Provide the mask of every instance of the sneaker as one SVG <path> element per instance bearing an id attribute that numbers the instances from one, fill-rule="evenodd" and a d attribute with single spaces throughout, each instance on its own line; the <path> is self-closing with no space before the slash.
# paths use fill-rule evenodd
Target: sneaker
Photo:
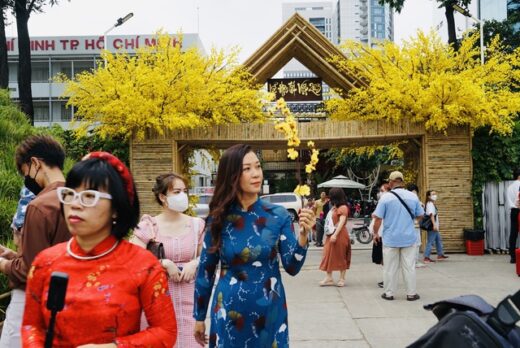
<path id="1" fill-rule="evenodd" d="M 417 294 L 413 295 L 407 295 L 407 301 L 415 301 L 421 298 L 420 297 L 418 294 Z"/>
<path id="2" fill-rule="evenodd" d="M 438 257 L 437 255 L 437 259 L 438 261 L 448 259 L 448 256 L 443 255 L 439 255 Z"/>
<path id="3" fill-rule="evenodd" d="M 424 268 L 426 265 L 425 264 L 421 262 L 417 262 L 416 264 L 416 268 Z"/>
<path id="4" fill-rule="evenodd" d="M 383 297 L 383 299 L 391 301 L 394 300 L 394 296 L 389 296 L 385 293 L 384 292 L 381 296 L 382 299 Z"/>
<path id="5" fill-rule="evenodd" d="M 428 257 L 425 257 L 423 261 L 425 264 L 428 263 L 434 263 L 436 262 Z"/>
<path id="6" fill-rule="evenodd" d="M 379 282 L 377 284 L 379 288 L 383 288 L 384 286 L 384 285 L 383 281 Z"/>

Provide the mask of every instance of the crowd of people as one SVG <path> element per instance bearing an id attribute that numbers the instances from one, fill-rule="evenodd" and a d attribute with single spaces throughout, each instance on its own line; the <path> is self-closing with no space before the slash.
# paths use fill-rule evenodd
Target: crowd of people
<path id="1" fill-rule="evenodd" d="M 171 172 L 158 175 L 152 190 L 161 211 L 158 215 L 141 214 L 139 200 L 131 172 L 117 157 L 105 152 L 92 152 L 74 165 L 65 178 L 63 172 L 65 153 L 61 145 L 50 136 L 39 135 L 29 137 L 17 148 L 15 161 L 24 181 L 12 227 L 17 250 L 1 247 L 0 271 L 6 275 L 13 290 L 0 340 L 0 347 L 45 347 L 50 331 L 53 346 L 94 347 L 140 346 L 161 347 L 196 347 L 208 344 L 212 347 L 272 346 L 287 347 L 289 341 L 287 304 L 279 264 L 291 275 L 297 275 L 304 264 L 310 241 L 323 248 L 319 269 L 326 274 L 319 286 L 345 287 L 352 254 L 347 224 L 350 214 L 347 198 L 343 189 L 333 188 L 299 211 L 297 232 L 290 216 L 284 208 L 259 199 L 263 178 L 260 161 L 250 146 L 240 144 L 227 148 L 219 162 L 213 198 L 208 218 L 204 220 L 186 215 L 189 205 L 188 184 L 182 176 Z M 407 301 L 420 299 L 416 289 L 416 267 L 420 266 L 419 251 L 421 239 L 417 221 L 429 219 L 423 262 L 432 262 L 431 253 L 435 246 L 438 261 L 447 259 L 443 249 L 437 205 L 438 195 L 434 190 L 427 191 L 425 205 L 419 201 L 417 185 L 405 185 L 403 174 L 395 170 L 379 188 L 371 228 L 375 243 L 381 250 L 383 300 L 395 299 L 399 272 L 403 274 Z M 51 278 L 56 271 L 67 275 L 68 283 L 63 300 L 64 305 L 54 321 L 48 302 L 53 298 Z M 165 253 L 159 257 L 147 250 L 152 243 L 160 244 Z M 519 201 L 520 171 L 510 189 Z M 518 208 L 511 209 L 511 223 L 518 225 Z M 211 326 L 208 331 L 204 323 L 209 312 Z"/>
<path id="2" fill-rule="evenodd" d="M 315 220 L 313 210 L 303 208 L 299 215 L 300 227 L 296 234 L 289 214 L 285 209 L 259 199 L 263 176 L 260 163 L 254 151 L 248 145 L 235 145 L 225 151 L 219 163 L 214 197 L 210 205 L 210 214 L 206 221 L 186 215 L 189 204 L 186 179 L 174 173 L 161 174 L 156 178 L 153 193 L 162 210 L 157 216 L 140 215 L 139 199 L 131 172 L 117 157 L 105 152 L 92 152 L 74 165 L 65 178 L 62 172 L 65 156 L 62 146 L 52 136 L 30 136 L 16 150 L 16 163 L 25 183 L 12 227 L 18 250 L 2 247 L 0 271 L 7 275 L 13 291 L 0 341 L 1 347 L 172 347 L 196 347 L 208 344 L 212 347 L 274 346 L 287 347 L 289 338 L 286 300 L 279 267 L 279 258 L 287 274 L 296 275 L 305 261 L 309 235 Z M 147 249 L 151 242 L 160 244 L 165 253 L 159 258 Z M 204 321 L 210 307 L 211 328 L 207 334 Z M 53 280 L 58 275 L 65 280 L 58 291 Z"/>

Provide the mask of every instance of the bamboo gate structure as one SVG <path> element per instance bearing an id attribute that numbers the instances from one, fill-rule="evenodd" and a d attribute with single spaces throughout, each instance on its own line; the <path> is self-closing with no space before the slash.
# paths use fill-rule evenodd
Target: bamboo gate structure
<path id="1" fill-rule="evenodd" d="M 463 228 L 473 227 L 473 207 L 471 193 L 472 170 L 471 139 L 469 128 L 450 128 L 446 135 L 426 131 L 423 124 L 407 122 L 390 123 L 383 121 L 360 122 L 354 121 L 325 120 L 298 124 L 300 138 L 303 144 L 312 139 L 318 148 L 322 149 L 355 145 L 386 144 L 400 140 L 408 140 L 405 153 L 405 161 L 412 164 L 419 174 L 417 182 L 424 200 L 425 191 L 431 189 L 439 192 L 438 208 L 442 226 L 441 230 L 445 249 L 450 252 L 464 252 Z M 182 172 L 183 154 L 186 147 L 223 149 L 238 143 L 248 143 L 257 149 L 266 150 L 285 149 L 286 142 L 282 134 L 274 130 L 274 123 L 267 122 L 263 124 L 237 124 L 190 130 L 167 131 L 162 135 L 149 131 L 142 140 L 132 139 L 130 147 L 130 164 L 137 186 L 143 213 L 152 213 L 158 210 L 151 191 L 156 176 L 167 171 Z M 296 58 L 324 80 L 330 87 L 346 90 L 366 84 L 353 74 L 341 71 L 330 62 L 330 57 L 343 54 L 315 28 L 296 13 L 244 63 L 259 83 L 264 83 L 284 66 L 291 58 Z"/>

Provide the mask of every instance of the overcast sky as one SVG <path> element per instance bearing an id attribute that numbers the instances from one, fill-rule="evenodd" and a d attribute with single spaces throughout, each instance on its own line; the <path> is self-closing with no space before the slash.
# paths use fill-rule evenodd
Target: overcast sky
<path id="1" fill-rule="evenodd" d="M 102 35 L 119 18 L 132 11 L 135 16 L 123 25 L 113 30 L 111 34 L 150 34 L 162 28 L 171 33 L 181 30 L 185 33 L 199 33 L 207 52 L 213 46 L 220 48 L 226 48 L 237 45 L 242 48 L 240 59 L 245 60 L 282 25 L 282 2 L 297 2 L 293 0 L 123 0 L 75 0 L 67 1 L 61 0 L 58 6 L 46 7 L 44 13 L 33 14 L 29 22 L 30 36 Z M 395 15 L 395 38 L 398 43 L 416 33 L 417 29 L 427 30 L 438 25 L 444 18 L 443 12 L 437 9 L 438 3 L 433 0 L 407 0 L 401 14 Z M 6 31 L 8 36 L 16 36 L 16 27 L 13 19 Z M 443 37 L 447 37 L 445 19 L 439 31 Z M 460 14 L 457 26 L 463 28 L 466 22 Z"/>

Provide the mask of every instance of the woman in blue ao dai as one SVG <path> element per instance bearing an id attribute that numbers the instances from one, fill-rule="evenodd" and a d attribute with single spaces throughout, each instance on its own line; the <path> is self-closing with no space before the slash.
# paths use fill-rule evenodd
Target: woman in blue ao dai
<path id="1" fill-rule="evenodd" d="M 299 272 L 305 260 L 307 249 L 307 234 L 311 229 L 314 218 L 312 210 L 302 209 L 300 216 L 300 231 L 296 240 L 289 214 L 284 208 L 261 200 L 258 196 L 263 180 L 262 168 L 256 155 L 248 145 L 235 145 L 227 150 L 220 159 L 214 195 L 210 207 L 210 213 L 195 286 L 194 315 L 196 322 L 194 335 L 197 341 L 202 345 L 209 342 L 209 347 L 289 347 L 289 341 L 287 305 L 279 267 L 279 258 L 288 274 L 295 275 Z M 221 271 L 210 308 L 211 324 L 209 338 L 205 332 L 205 320 L 213 288 L 216 267 L 220 263 Z"/>

